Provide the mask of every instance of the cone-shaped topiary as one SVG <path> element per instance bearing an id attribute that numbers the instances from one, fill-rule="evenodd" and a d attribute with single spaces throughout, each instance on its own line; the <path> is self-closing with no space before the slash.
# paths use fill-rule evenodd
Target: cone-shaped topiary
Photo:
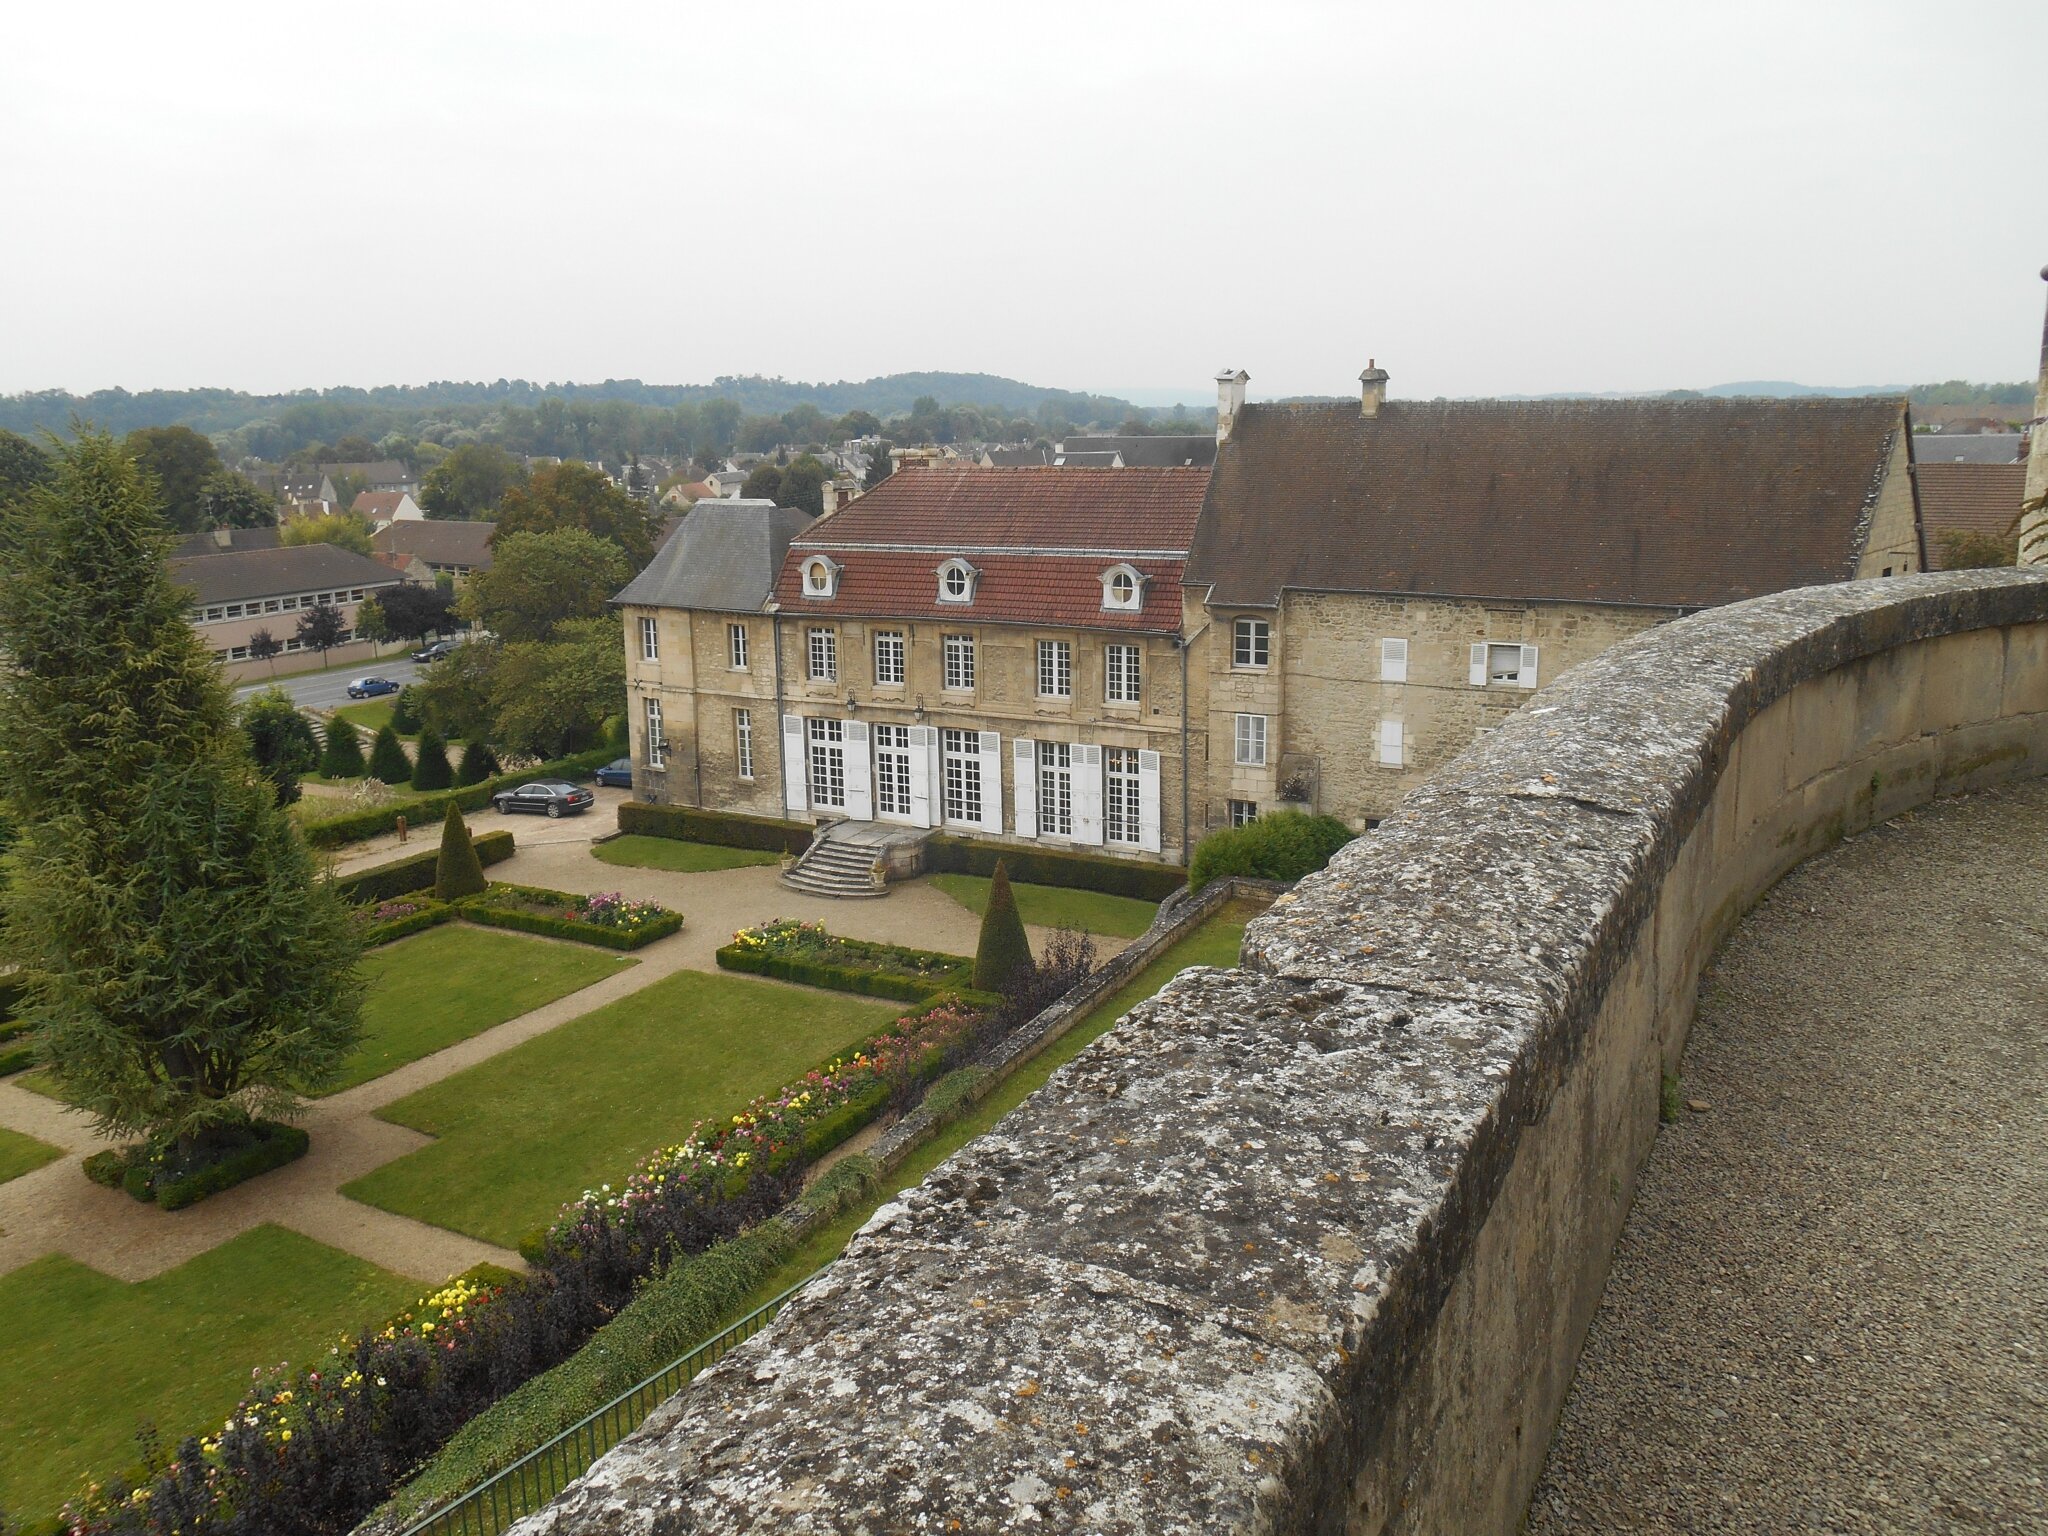
<path id="1" fill-rule="evenodd" d="M 482 892 L 487 884 L 465 821 L 451 798 L 448 804 L 436 869 L 435 896 L 442 901 L 452 901 Z"/>
<path id="2" fill-rule="evenodd" d="M 390 722 L 393 729 L 401 735 L 410 735 L 420 731 L 422 723 L 417 710 L 415 690 L 409 685 L 400 689 L 394 701 Z"/>
<path id="3" fill-rule="evenodd" d="M 456 784 L 464 786 L 476 784 L 496 775 L 502 770 L 490 747 L 482 741 L 473 739 L 465 743 L 456 775 Z"/>
<path id="4" fill-rule="evenodd" d="M 428 791 L 450 788 L 453 783 L 453 776 L 442 739 L 436 731 L 430 727 L 422 729 L 417 742 L 411 782 L 415 790 Z"/>
<path id="5" fill-rule="evenodd" d="M 1009 996 L 1035 969 L 1029 943 L 1011 891 L 1005 862 L 997 861 L 981 926 L 972 984 L 978 989 Z"/>
<path id="6" fill-rule="evenodd" d="M 365 774 L 365 764 L 359 734 L 354 724 L 338 714 L 327 722 L 325 743 L 318 771 L 329 779 L 344 779 L 360 777 Z"/>
<path id="7" fill-rule="evenodd" d="M 387 725 L 376 732 L 368 764 L 369 774 L 387 784 L 395 785 L 410 782 L 412 767 L 395 732 Z"/>

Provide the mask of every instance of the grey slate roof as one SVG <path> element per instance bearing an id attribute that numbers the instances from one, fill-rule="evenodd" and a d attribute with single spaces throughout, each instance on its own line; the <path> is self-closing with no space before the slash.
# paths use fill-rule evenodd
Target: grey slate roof
<path id="1" fill-rule="evenodd" d="M 391 586 L 401 579 L 395 571 L 375 561 L 328 543 L 212 554 L 169 561 L 172 581 L 192 591 L 194 604 L 207 605 L 330 589 Z"/>
<path id="2" fill-rule="evenodd" d="M 1981 464 L 2010 464 L 2020 461 L 2022 438 L 2020 433 L 1916 433 L 1912 438 L 1915 461 L 1922 464 L 1957 462 Z"/>
<path id="3" fill-rule="evenodd" d="M 1099 435 L 1067 437 L 1060 446 L 1071 457 L 1075 453 L 1112 452 L 1120 454 L 1124 467 L 1205 467 L 1213 464 L 1218 446 L 1213 436 L 1159 435 Z"/>
<path id="4" fill-rule="evenodd" d="M 171 558 L 180 559 L 267 548 L 280 547 L 280 529 L 274 526 L 196 532 L 172 549 Z M 219 532 L 228 535 L 228 542 L 223 544 L 218 536 Z"/>
<path id="5" fill-rule="evenodd" d="M 766 498 L 726 498 L 698 501 L 646 568 L 613 599 L 622 604 L 743 613 L 761 612 L 792 539 L 811 526 L 812 519 L 799 509 L 780 508 Z"/>

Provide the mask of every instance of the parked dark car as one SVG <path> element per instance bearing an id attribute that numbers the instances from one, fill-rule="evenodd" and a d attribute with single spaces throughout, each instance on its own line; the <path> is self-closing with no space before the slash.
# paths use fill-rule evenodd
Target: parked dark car
<path id="1" fill-rule="evenodd" d="M 445 658 L 451 654 L 455 648 L 454 643 L 443 639 L 412 653 L 411 658 L 415 663 L 428 664 Z"/>
<path id="2" fill-rule="evenodd" d="M 632 763 L 630 757 L 621 757 L 599 768 L 594 775 L 596 780 L 601 786 L 628 788 L 632 788 Z"/>
<path id="3" fill-rule="evenodd" d="M 377 676 L 364 676 L 352 680 L 347 684 L 346 693 L 352 699 L 362 699 L 400 692 L 400 686 L 397 682 Z"/>
<path id="4" fill-rule="evenodd" d="M 552 818 L 583 812 L 594 803 L 595 797 L 590 790 L 562 781 L 534 781 L 494 795 L 493 804 L 500 813 L 529 812 L 544 814 Z"/>

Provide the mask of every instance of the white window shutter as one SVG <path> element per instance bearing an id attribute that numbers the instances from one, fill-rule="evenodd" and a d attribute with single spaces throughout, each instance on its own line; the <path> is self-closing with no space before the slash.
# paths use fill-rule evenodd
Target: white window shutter
<path id="1" fill-rule="evenodd" d="M 794 812 L 807 809 L 806 748 L 803 717 L 785 714 L 782 718 L 782 752 L 786 807 Z"/>
<path id="2" fill-rule="evenodd" d="M 852 720 L 845 725 L 845 810 L 849 818 L 859 820 L 873 820 L 871 733 L 867 722 Z"/>
<path id="3" fill-rule="evenodd" d="M 1145 852 L 1161 852 L 1161 794 L 1160 753 L 1150 750 L 1141 750 L 1139 754 L 1140 808 L 1140 846 Z"/>
<path id="4" fill-rule="evenodd" d="M 1385 638 L 1380 641 L 1380 681 L 1390 683 L 1405 683 L 1408 658 L 1408 641 L 1404 638 Z"/>
<path id="5" fill-rule="evenodd" d="M 1074 816 L 1073 835 L 1078 843 L 1101 845 L 1104 840 L 1103 809 L 1103 773 L 1102 750 L 1100 746 L 1083 744 L 1073 747 L 1072 776 Z"/>
<path id="6" fill-rule="evenodd" d="M 1036 812 L 1035 742 L 1025 738 L 1014 738 L 1012 756 L 1016 833 L 1023 837 L 1036 837 L 1038 830 Z"/>
<path id="7" fill-rule="evenodd" d="M 1518 686 L 1523 689 L 1535 689 L 1538 685 L 1538 647 L 1524 644 L 1520 648 L 1520 660 L 1518 680 Z"/>
<path id="8" fill-rule="evenodd" d="M 1469 681 L 1472 686 L 1483 687 L 1487 685 L 1488 677 L 1488 646 L 1484 643 L 1477 643 L 1470 646 L 1469 659 Z"/>
<path id="9" fill-rule="evenodd" d="M 933 826 L 933 790 L 935 779 L 933 760 L 933 740 L 936 734 L 935 728 L 912 726 L 909 731 L 910 810 L 912 823 L 921 829 Z"/>
<path id="10" fill-rule="evenodd" d="M 1000 738 L 997 732 L 980 732 L 978 741 L 982 783 L 983 811 L 981 826 L 983 830 L 999 834 L 1004 830 Z"/>
<path id="11" fill-rule="evenodd" d="M 1404 730 L 1402 721 L 1398 719 L 1382 719 L 1379 728 L 1379 761 L 1381 765 L 1399 767 L 1403 765 Z"/>

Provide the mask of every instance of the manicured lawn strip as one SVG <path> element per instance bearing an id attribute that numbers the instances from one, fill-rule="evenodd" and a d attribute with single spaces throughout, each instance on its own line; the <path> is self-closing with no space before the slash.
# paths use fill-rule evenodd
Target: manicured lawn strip
<path id="1" fill-rule="evenodd" d="M 1104 936 L 1134 938 L 1148 930 L 1157 912 L 1157 903 L 1081 889 L 1014 883 L 1011 887 L 1020 915 L 1026 924 L 1051 928 L 1068 926 Z M 980 876 L 942 873 L 929 876 L 932 884 L 978 917 L 985 912 L 992 879 Z"/>
<path id="2" fill-rule="evenodd" d="M 395 695 L 386 695 L 375 698 L 346 704 L 337 708 L 333 713 L 352 722 L 362 731 L 372 735 L 390 723 L 394 710 Z M 415 739 L 415 735 L 402 735 L 402 739 Z M 364 743 L 366 755 L 368 742 Z"/>
<path id="3" fill-rule="evenodd" d="M 682 1140 L 700 1119 L 729 1114 L 876 1031 L 903 1011 L 900 1006 L 826 993 L 804 992 L 740 977 L 682 971 L 387 1107 L 380 1116 L 440 1138 L 434 1144 L 395 1161 L 344 1188 L 349 1197 L 508 1247 L 552 1219 L 560 1206 L 661 1146 Z"/>
<path id="4" fill-rule="evenodd" d="M 706 872 L 777 863 L 779 854 L 681 841 L 638 834 L 630 834 L 593 846 L 594 856 L 607 864 L 679 872 Z"/>
<path id="5" fill-rule="evenodd" d="M 361 967 L 369 985 L 364 1007 L 365 1040 L 330 1093 L 357 1085 L 579 990 L 638 962 L 594 949 L 462 924 L 444 924 L 366 953 Z"/>
<path id="6" fill-rule="evenodd" d="M 24 1134 L 0 1126 L 0 1184 L 39 1168 L 64 1155 L 61 1149 Z"/>
<path id="7" fill-rule="evenodd" d="M 418 1297 L 423 1287 L 288 1230 L 265 1224 L 152 1279 L 131 1285 L 106 1277 L 63 1255 L 51 1254 L 0 1278 L 0 1382 L 0 1505 L 17 1518 L 48 1517 L 87 1480 L 127 1470 L 140 1459 L 133 1437 L 140 1420 L 155 1422 L 169 1451 L 184 1434 L 216 1431 L 249 1385 L 251 1367 L 284 1361 L 310 1362 L 346 1332 L 384 1317 Z"/>

